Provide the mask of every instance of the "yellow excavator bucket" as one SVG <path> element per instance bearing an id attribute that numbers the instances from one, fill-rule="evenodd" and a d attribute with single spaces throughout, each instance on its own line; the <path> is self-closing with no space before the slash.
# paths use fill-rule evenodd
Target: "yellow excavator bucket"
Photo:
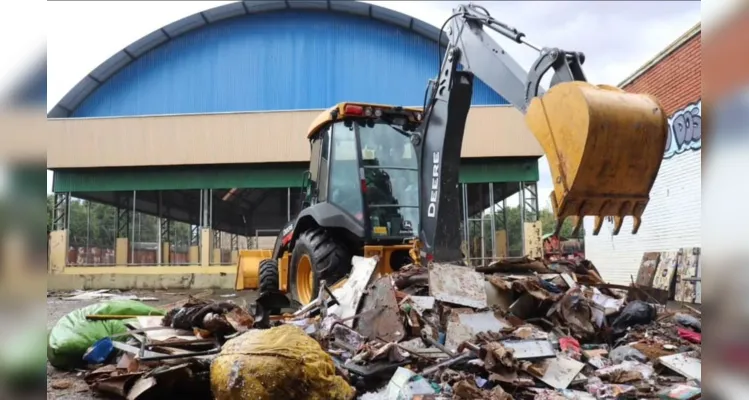
<path id="1" fill-rule="evenodd" d="M 566 82 L 555 85 L 545 94 L 532 100 L 526 114 L 526 123 L 541 145 L 548 159 L 554 185 L 550 198 L 556 218 L 555 234 L 559 233 L 563 221 L 569 216 L 575 219 L 575 232 L 579 230 L 584 216 L 595 216 L 594 235 L 598 235 L 605 217 L 613 217 L 615 236 L 620 231 L 624 216 L 633 216 L 633 235 L 639 230 L 642 215 L 649 200 L 649 195 L 662 161 L 668 133 L 667 117 L 657 99 L 649 95 L 628 93 L 618 88 L 604 85 L 595 86 L 586 82 Z"/>
<path id="2" fill-rule="evenodd" d="M 259 265 L 262 260 L 270 258 L 272 255 L 272 250 L 268 249 L 250 249 L 248 250 L 240 250 L 238 255 L 236 279 L 235 282 L 235 290 L 239 290 L 258 289 L 259 285 Z"/>

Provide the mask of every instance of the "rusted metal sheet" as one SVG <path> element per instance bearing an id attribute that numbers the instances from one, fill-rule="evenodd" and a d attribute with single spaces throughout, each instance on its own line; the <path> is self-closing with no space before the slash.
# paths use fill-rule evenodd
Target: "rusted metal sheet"
<path id="1" fill-rule="evenodd" d="M 668 251 L 661 253 L 660 257 L 652 285 L 653 288 L 664 290 L 671 292 L 671 284 L 681 255 L 681 251 Z"/>
<path id="2" fill-rule="evenodd" d="M 697 278 L 697 273 L 700 262 L 700 248 L 696 247 L 694 248 L 686 248 L 682 249 L 682 256 L 679 261 L 676 271 L 676 279 L 675 294 L 674 298 L 676 301 L 692 303 L 695 301 L 696 293 L 696 283 L 688 278 Z"/>
<path id="3" fill-rule="evenodd" d="M 556 353 L 551 343 L 547 340 L 509 340 L 502 342 L 502 345 L 509 349 L 513 349 L 513 357 L 519 360 L 532 359 L 556 357 Z"/>
<path id="4" fill-rule="evenodd" d="M 369 258 L 354 256 L 352 259 L 352 269 L 348 279 L 343 286 L 334 290 L 333 294 L 338 300 L 340 304 L 329 307 L 328 312 L 336 315 L 342 319 L 350 318 L 357 314 L 361 300 L 367 287 L 371 283 L 377 268 L 378 262 L 377 258 Z M 344 322 L 347 326 L 351 327 L 354 321 L 349 319 Z"/>
<path id="5" fill-rule="evenodd" d="M 565 389 L 574 381 L 576 377 L 584 368 L 585 364 L 563 355 L 559 355 L 555 358 L 545 359 L 533 364 L 529 371 L 533 375 L 543 382 L 555 389 Z"/>
<path id="6" fill-rule="evenodd" d="M 487 296 L 484 284 L 484 275 L 467 267 L 445 264 L 440 264 L 434 263 L 429 270 L 429 285 L 430 295 L 436 298 L 437 300 L 474 308 L 483 308 L 487 307 Z"/>
<path id="7" fill-rule="evenodd" d="M 644 252 L 639 269 L 636 281 L 637 285 L 647 287 L 652 287 L 653 281 L 658 265 L 660 258 L 660 253 L 656 252 Z"/>
<path id="8" fill-rule="evenodd" d="M 688 353 L 680 353 L 661 357 L 657 360 L 661 364 L 689 379 L 701 380 L 701 360 L 692 356 Z"/>
<path id="9" fill-rule="evenodd" d="M 455 351 L 462 342 L 473 340 L 478 333 L 485 332 L 498 332 L 511 327 L 510 323 L 501 318 L 499 314 L 492 311 L 488 311 L 480 313 L 474 313 L 469 310 L 463 309 L 454 309 L 448 319 L 445 346 L 452 351 Z"/>
<path id="10" fill-rule="evenodd" d="M 368 292 L 363 300 L 363 304 L 361 312 L 364 312 L 378 308 L 380 311 L 375 311 L 371 314 L 358 319 L 357 330 L 360 334 L 372 340 L 378 338 L 391 342 L 401 340 L 405 335 L 405 329 L 399 311 L 399 309 L 394 289 L 390 281 L 390 276 L 378 278 L 368 289 Z"/>

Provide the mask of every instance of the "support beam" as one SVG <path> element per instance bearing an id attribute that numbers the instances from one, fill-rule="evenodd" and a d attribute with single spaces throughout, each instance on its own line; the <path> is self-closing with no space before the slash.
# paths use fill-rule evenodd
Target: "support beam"
<path id="1" fill-rule="evenodd" d="M 54 203 L 52 227 L 52 231 L 61 231 L 66 230 L 69 226 L 69 218 L 70 196 L 69 191 L 64 193 L 55 193 L 54 198 Z"/>
<path id="2" fill-rule="evenodd" d="M 539 206 L 537 186 L 537 182 L 521 182 L 521 189 L 523 192 L 525 216 L 525 222 L 536 222 L 539 218 Z"/>

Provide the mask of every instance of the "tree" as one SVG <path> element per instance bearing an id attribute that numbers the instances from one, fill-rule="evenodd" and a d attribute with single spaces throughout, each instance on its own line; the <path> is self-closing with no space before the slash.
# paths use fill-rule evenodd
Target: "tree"
<path id="1" fill-rule="evenodd" d="M 115 207 L 109 205 L 78 199 L 71 198 L 68 216 L 69 220 L 69 245 L 75 247 L 96 247 L 113 249 L 116 241 L 116 227 L 117 211 Z M 131 226 L 127 236 L 136 242 L 157 242 L 160 226 L 158 217 L 141 213 L 136 213 L 134 221 L 130 220 Z M 177 246 L 189 246 L 190 234 L 190 224 L 172 221 L 170 231 L 172 243 Z M 54 206 L 54 195 L 47 195 L 47 230 L 53 230 Z M 133 223 L 136 228 L 132 231 Z M 135 237 L 131 238 L 134 232 Z"/>
<path id="2" fill-rule="evenodd" d="M 504 213 L 498 212 L 495 217 L 495 230 L 504 230 L 507 232 L 508 242 L 508 251 L 510 256 L 521 256 L 522 243 L 521 216 L 519 205 L 514 207 L 506 207 Z M 554 216 L 550 209 L 541 209 L 539 213 L 539 219 L 542 225 L 542 231 L 544 235 L 552 233 L 554 226 Z M 485 249 L 491 249 L 492 242 L 491 221 L 489 215 L 485 215 L 484 231 Z M 563 222 L 560 232 L 560 236 L 568 238 L 573 238 L 572 233 L 574 226 L 570 217 Z M 480 231 L 480 221 L 472 224 L 470 231 L 470 237 L 478 237 Z M 578 238 L 584 238 L 584 231 L 581 227 Z M 506 225 L 503 225 L 502 220 L 506 215 Z"/>

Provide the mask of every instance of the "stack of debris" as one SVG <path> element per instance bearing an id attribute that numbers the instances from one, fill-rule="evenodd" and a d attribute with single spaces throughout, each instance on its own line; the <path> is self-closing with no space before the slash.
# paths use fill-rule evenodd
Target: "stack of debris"
<path id="1" fill-rule="evenodd" d="M 323 280 L 318 298 L 295 313 L 279 314 L 279 293 L 262 293 L 252 314 L 232 301 L 214 302 L 192 297 L 157 314 L 142 308 L 140 316 L 123 316 L 124 329 L 109 329 L 103 337 L 87 336 L 92 342 L 80 361 L 88 363 L 86 381 L 93 389 L 131 399 L 165 395 L 223 399 L 266 398 L 349 400 L 357 396 L 362 399 L 578 399 L 629 398 L 696 399 L 701 397 L 701 313 L 693 307 L 672 311 L 645 289 L 605 284 L 595 267 L 589 261 L 552 263 L 524 258 L 508 259 L 478 268 L 434 263 L 428 267 L 406 266 L 390 276 L 379 275 L 377 258 L 354 257 L 352 270 L 347 279 L 333 290 Z M 105 312 L 109 318 L 117 318 L 111 307 Z"/>
<path id="2" fill-rule="evenodd" d="M 210 399 L 210 365 L 226 341 L 249 330 L 254 321 L 244 308 L 232 302 L 214 302 L 191 296 L 186 300 L 159 309 L 131 300 L 115 300 L 90 306 L 74 311 L 66 316 L 49 332 L 48 359 L 58 369 L 84 371 L 83 378 L 90 388 L 97 392 L 131 400 L 175 396 Z"/>
<path id="3" fill-rule="evenodd" d="M 296 324 L 318 341 L 331 357 L 339 371 L 363 398 L 375 399 L 444 398 L 479 399 L 699 398 L 700 392 L 700 354 L 701 330 L 699 313 L 695 308 L 675 314 L 636 286 L 626 287 L 605 284 L 594 266 L 588 260 L 575 264 L 563 261 L 551 264 L 525 258 L 505 260 L 486 267 L 473 268 L 435 263 L 428 268 L 408 266 L 389 276 L 378 277 L 375 259 L 355 258 L 352 272 L 343 286 L 293 315 L 287 315 L 275 324 Z"/>

